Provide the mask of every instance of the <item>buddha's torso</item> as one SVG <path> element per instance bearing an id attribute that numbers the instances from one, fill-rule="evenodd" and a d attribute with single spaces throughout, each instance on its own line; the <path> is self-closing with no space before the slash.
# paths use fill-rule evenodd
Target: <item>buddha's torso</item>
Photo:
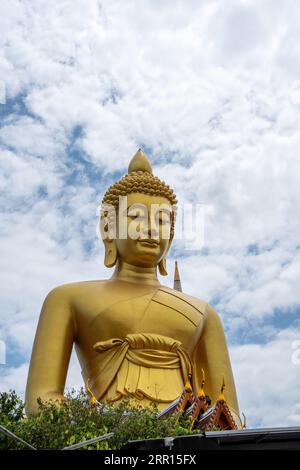
<path id="1" fill-rule="evenodd" d="M 114 400 L 130 391 L 141 398 L 145 395 L 150 399 L 156 399 L 164 403 L 174 400 L 183 386 L 186 373 L 182 370 L 188 367 L 189 358 L 201 334 L 204 323 L 204 315 L 206 303 L 164 286 L 156 286 L 113 280 L 107 281 L 95 281 L 77 284 L 72 299 L 76 329 L 76 351 L 81 364 L 84 380 L 90 379 L 93 391 L 99 399 Z M 161 392 L 150 391 L 149 384 L 156 383 Z M 170 384 L 171 380 L 174 385 L 171 393 Z"/>

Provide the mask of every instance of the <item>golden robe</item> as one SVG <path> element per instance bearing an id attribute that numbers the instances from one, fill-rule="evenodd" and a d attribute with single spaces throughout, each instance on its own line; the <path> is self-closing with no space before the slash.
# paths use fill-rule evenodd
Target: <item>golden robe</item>
<path id="1" fill-rule="evenodd" d="M 167 404 L 174 401 L 181 393 L 191 371 L 194 383 L 199 383 L 201 371 L 193 361 L 193 352 L 200 337 L 204 323 L 206 303 L 171 289 L 160 286 L 153 293 L 124 300 L 112 305 L 104 311 L 100 312 L 93 324 L 93 331 L 101 330 L 102 321 L 121 322 L 124 315 L 128 316 L 128 311 L 137 312 L 138 320 L 127 326 L 129 332 L 122 337 L 111 337 L 94 343 L 93 348 L 95 352 L 94 359 L 84 367 L 82 373 L 85 380 L 90 379 L 90 386 L 97 399 L 106 402 L 114 402 L 129 394 L 139 400 L 147 400 Z"/>

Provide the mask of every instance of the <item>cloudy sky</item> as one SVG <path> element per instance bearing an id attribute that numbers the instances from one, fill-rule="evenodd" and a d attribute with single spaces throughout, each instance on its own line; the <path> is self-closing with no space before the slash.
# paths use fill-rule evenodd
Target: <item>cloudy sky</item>
<path id="1" fill-rule="evenodd" d="M 170 276 L 162 281 L 171 287 L 174 259 L 178 258 L 184 291 L 209 301 L 220 313 L 226 330 L 241 409 L 247 417 L 248 426 L 300 426 L 300 216 L 300 126 L 300 6 L 298 0 L 202 0 L 126 0 L 18 0 L 2 0 L 0 4 L 0 186 L 1 204 L 0 249 L 1 321 L 0 340 L 6 343 L 6 364 L 0 365 L 0 390 L 14 388 L 22 395 L 24 391 L 31 349 L 41 305 L 47 292 L 59 284 L 81 280 L 107 278 L 112 273 L 103 266 L 103 249 L 96 235 L 97 207 L 107 186 L 126 172 L 128 162 L 139 146 L 151 157 L 155 173 L 173 187 L 181 203 L 199 203 L 205 208 L 204 246 L 198 250 L 187 250 L 178 239 L 174 244 L 168 262 Z M 67 386 L 81 385 L 80 370 L 73 356 Z"/>

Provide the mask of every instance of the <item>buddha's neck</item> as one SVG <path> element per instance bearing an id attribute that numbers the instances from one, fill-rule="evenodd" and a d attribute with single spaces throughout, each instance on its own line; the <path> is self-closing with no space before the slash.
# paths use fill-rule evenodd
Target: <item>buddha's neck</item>
<path id="1" fill-rule="evenodd" d="M 159 281 L 157 277 L 157 271 L 156 267 L 146 268 L 140 267 L 127 263 L 122 260 L 118 259 L 116 267 L 113 275 L 111 279 L 124 281 L 142 284 L 156 285 L 160 285 Z"/>

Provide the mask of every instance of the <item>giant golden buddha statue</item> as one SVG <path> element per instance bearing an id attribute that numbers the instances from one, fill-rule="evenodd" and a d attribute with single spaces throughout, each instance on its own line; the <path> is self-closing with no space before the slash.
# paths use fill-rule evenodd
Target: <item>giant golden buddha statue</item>
<path id="1" fill-rule="evenodd" d="M 101 216 L 101 232 L 105 247 L 105 266 L 115 268 L 111 279 L 68 284 L 56 288 L 48 294 L 42 308 L 32 353 L 26 393 L 27 413 L 33 413 L 38 409 L 37 398 L 63 400 L 66 377 L 73 343 L 80 362 L 84 381 L 89 380 L 90 387 L 95 397 L 104 402 L 117 403 L 129 394 L 143 406 L 155 401 L 161 410 L 180 396 L 185 385 L 189 380 L 196 397 L 201 385 L 201 369 L 206 373 L 206 392 L 214 403 L 218 398 L 223 378 L 226 383 L 226 401 L 238 422 L 238 405 L 232 371 L 222 324 L 216 311 L 206 302 L 160 284 L 157 274 L 166 275 L 166 256 L 173 240 L 176 209 L 176 196 L 171 188 L 152 174 L 152 168 L 145 154 L 140 149 L 131 161 L 126 175 L 108 189 L 103 198 Z"/>

